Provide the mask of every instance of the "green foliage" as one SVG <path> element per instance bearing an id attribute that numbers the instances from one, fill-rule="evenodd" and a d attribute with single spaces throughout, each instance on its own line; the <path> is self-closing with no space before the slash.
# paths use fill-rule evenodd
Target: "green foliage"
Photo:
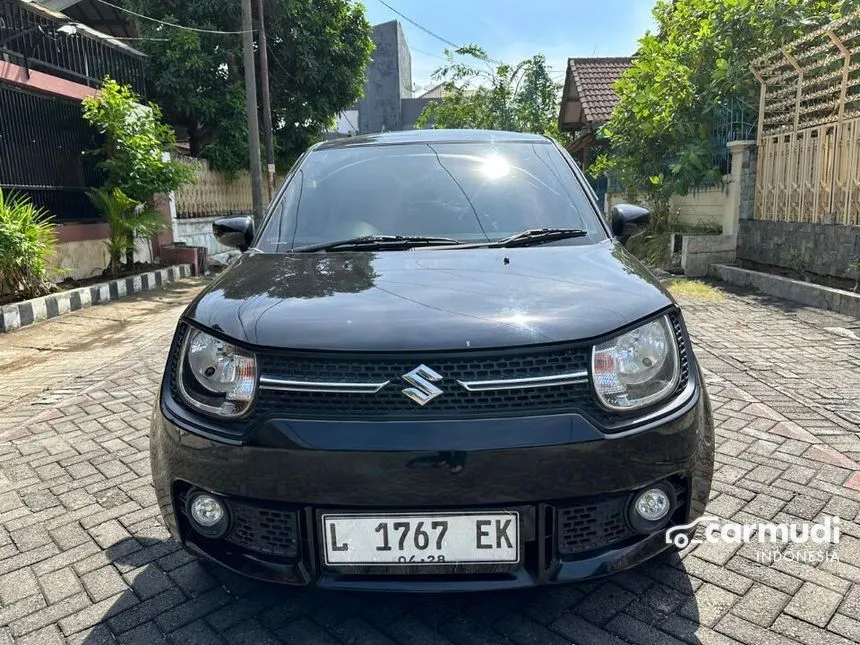
<path id="1" fill-rule="evenodd" d="M 758 104 L 759 85 L 749 70 L 749 63 L 757 57 L 783 45 L 811 29 L 860 6 L 859 0 L 659 0 L 653 11 L 659 33 L 646 35 L 641 39 L 633 65 L 615 85 L 620 101 L 603 132 L 611 141 L 611 149 L 589 169 L 594 176 L 607 171 L 614 172 L 623 185 L 651 194 L 685 193 L 690 189 L 718 178 L 713 162 L 714 146 L 713 135 L 720 107 L 735 102 L 752 106 L 749 117 L 754 119 Z"/>
<path id="2" fill-rule="evenodd" d="M 537 55 L 513 65 L 491 61 L 483 49 L 475 45 L 469 45 L 453 51 L 446 51 L 448 63 L 434 72 L 434 79 L 444 82 L 444 97 L 441 101 L 429 103 L 419 117 L 417 128 L 432 124 L 440 128 L 469 128 L 503 130 L 545 134 L 559 138 L 557 117 L 561 86 L 550 78 L 545 56 Z M 466 57 L 469 62 L 457 62 L 454 55 Z"/>
<path id="3" fill-rule="evenodd" d="M 107 175 L 107 188 L 117 188 L 137 201 L 144 202 L 151 200 L 154 194 L 169 192 L 195 179 L 191 169 L 175 160 L 164 160 L 164 153 L 173 151 L 175 147 L 175 136 L 172 128 L 163 123 L 161 109 L 153 103 L 143 106 L 131 88 L 106 77 L 100 93 L 83 100 L 83 118 L 106 136 L 101 166 Z"/>
<path id="4" fill-rule="evenodd" d="M 365 70 L 372 50 L 371 27 L 365 18 L 363 7 L 348 0 L 265 0 L 265 16 L 269 50 L 270 84 L 277 165 L 284 169 L 331 124 L 337 113 L 351 106 L 362 94 Z M 148 21 L 138 21 L 136 25 L 141 37 L 158 40 L 141 40 L 138 46 L 150 56 L 147 83 L 150 98 L 162 105 L 167 121 L 189 138 L 192 155 L 207 158 L 214 169 L 230 174 L 249 167 L 241 35 L 204 34 L 176 29 Z M 234 0 L 123 0 L 123 4 L 134 11 L 167 21 L 226 31 L 242 29 L 240 3 Z"/>
<path id="5" fill-rule="evenodd" d="M 49 261 L 56 243 L 55 228 L 49 213 L 36 207 L 26 199 L 13 193 L 6 196 L 0 188 L 0 283 L 15 293 L 20 293 L 25 299 L 47 294 L 53 287 L 48 277 L 51 267 Z"/>
<path id="6" fill-rule="evenodd" d="M 132 258 L 135 240 L 149 240 L 167 227 L 163 214 L 158 211 L 145 209 L 142 204 L 126 195 L 120 188 L 115 187 L 111 189 L 94 189 L 87 192 L 88 197 L 104 216 L 109 226 L 110 233 L 106 242 L 110 259 L 109 266 L 111 274 L 115 277 L 119 272 L 121 255 L 124 251 L 128 256 Z M 129 248 L 132 250 L 132 256 L 128 255 Z"/>

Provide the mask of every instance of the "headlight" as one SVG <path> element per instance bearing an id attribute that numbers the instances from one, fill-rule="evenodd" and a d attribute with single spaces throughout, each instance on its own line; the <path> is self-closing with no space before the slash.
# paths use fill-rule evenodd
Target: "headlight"
<path id="1" fill-rule="evenodd" d="M 256 360 L 253 354 L 192 327 L 184 341 L 180 358 L 180 368 L 177 378 L 180 393 L 188 404 L 207 413 L 222 417 L 239 417 L 249 410 L 254 397 L 257 380 Z"/>
<path id="2" fill-rule="evenodd" d="M 675 336 L 668 318 L 664 316 L 608 341 L 595 346 L 592 355 L 592 371 L 595 390 L 600 402 L 605 408 L 617 411 L 637 409 L 656 402 L 668 395 L 676 388 L 680 376 L 679 353 Z"/>

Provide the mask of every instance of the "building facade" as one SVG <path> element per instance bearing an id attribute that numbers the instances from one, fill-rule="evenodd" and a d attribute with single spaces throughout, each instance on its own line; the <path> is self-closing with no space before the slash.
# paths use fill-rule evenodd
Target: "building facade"
<path id="1" fill-rule="evenodd" d="M 0 0 L 0 190 L 25 197 L 54 216 L 58 241 L 55 262 L 70 277 L 85 277 L 101 271 L 106 266 L 104 241 L 108 233 L 108 226 L 86 196 L 87 189 L 101 186 L 104 180 L 93 151 L 102 145 L 102 136 L 82 120 L 81 100 L 96 93 L 106 75 L 131 87 L 142 96 L 145 92 L 145 56 L 132 48 L 67 16 L 37 4 L 12 0 Z"/>

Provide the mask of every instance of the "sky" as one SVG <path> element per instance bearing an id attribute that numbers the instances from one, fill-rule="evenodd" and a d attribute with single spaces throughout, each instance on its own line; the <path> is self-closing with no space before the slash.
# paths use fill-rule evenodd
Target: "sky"
<path id="1" fill-rule="evenodd" d="M 441 37 L 458 45 L 474 43 L 484 47 L 492 58 L 513 63 L 543 52 L 554 72 L 553 77 L 563 82 L 567 58 L 583 56 L 628 56 L 634 53 L 637 41 L 646 31 L 655 29 L 651 14 L 653 0 L 384 0 L 392 7 Z M 443 50 L 449 46 L 420 29 L 392 11 L 379 0 L 362 0 L 368 19 L 373 25 L 395 19 L 400 21 L 411 51 L 413 83 L 428 88 L 432 83 L 431 75 L 443 62 Z"/>

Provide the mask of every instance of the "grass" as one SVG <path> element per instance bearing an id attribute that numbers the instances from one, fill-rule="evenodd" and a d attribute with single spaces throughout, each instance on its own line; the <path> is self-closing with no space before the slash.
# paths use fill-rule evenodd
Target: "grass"
<path id="1" fill-rule="evenodd" d="M 690 299 L 710 301 L 714 302 L 724 300 L 725 296 L 721 291 L 708 284 L 698 280 L 682 279 L 676 279 L 667 282 L 665 286 L 674 297 L 680 299 Z"/>

